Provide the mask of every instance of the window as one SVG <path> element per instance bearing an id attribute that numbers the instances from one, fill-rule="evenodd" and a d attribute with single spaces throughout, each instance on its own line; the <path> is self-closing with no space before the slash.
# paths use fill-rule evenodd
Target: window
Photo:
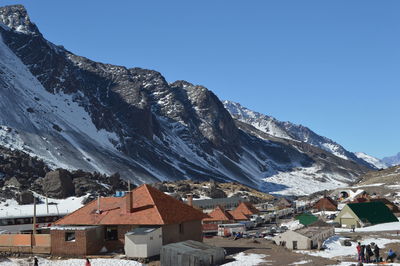
<path id="1" fill-rule="evenodd" d="M 182 234 L 184 233 L 184 225 L 183 224 L 179 224 L 179 233 Z"/>
<path id="2" fill-rule="evenodd" d="M 66 232 L 65 235 L 65 241 L 70 242 L 75 242 L 75 232 Z"/>
<path id="3" fill-rule="evenodd" d="M 118 231 L 117 226 L 108 226 L 107 228 L 106 226 L 105 235 L 105 239 L 108 240 L 118 240 Z"/>

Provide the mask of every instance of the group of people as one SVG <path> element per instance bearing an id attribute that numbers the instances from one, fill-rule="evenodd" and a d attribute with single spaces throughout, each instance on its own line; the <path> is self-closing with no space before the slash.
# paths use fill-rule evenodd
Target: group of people
<path id="1" fill-rule="evenodd" d="M 358 262 L 367 263 L 375 262 L 379 262 L 383 260 L 381 259 L 380 255 L 380 250 L 377 244 L 373 243 L 373 242 L 367 245 L 361 245 L 361 243 L 359 241 L 357 247 L 358 258 Z M 371 258 L 374 257 L 374 259 Z"/>
<path id="2" fill-rule="evenodd" d="M 358 258 L 358 262 L 364 263 L 378 262 L 382 262 L 382 257 L 380 257 L 380 249 L 377 244 L 373 243 L 373 242 L 367 245 L 362 245 L 359 241 L 357 247 Z M 391 248 L 388 253 L 388 255 L 386 259 L 387 262 L 394 262 L 394 260 L 397 256 L 397 255 Z M 374 257 L 373 259 L 371 258 Z"/>

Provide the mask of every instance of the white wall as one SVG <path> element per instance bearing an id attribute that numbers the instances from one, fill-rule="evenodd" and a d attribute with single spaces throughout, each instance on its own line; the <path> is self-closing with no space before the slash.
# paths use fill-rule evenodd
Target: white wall
<path id="1" fill-rule="evenodd" d="M 136 258 L 146 258 L 160 254 L 160 250 L 162 246 L 162 232 L 161 228 L 160 228 L 152 232 L 144 235 L 125 235 L 125 253 L 127 257 Z"/>

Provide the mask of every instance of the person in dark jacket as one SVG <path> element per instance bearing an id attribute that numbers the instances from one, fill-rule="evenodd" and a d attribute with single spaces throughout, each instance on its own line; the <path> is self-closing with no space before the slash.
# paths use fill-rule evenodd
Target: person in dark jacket
<path id="1" fill-rule="evenodd" d="M 375 262 L 380 262 L 380 250 L 377 244 L 374 245 L 374 250 L 373 250 L 375 258 Z"/>
<path id="2" fill-rule="evenodd" d="M 365 262 L 365 247 L 366 249 L 365 245 L 361 245 L 360 255 L 361 261 L 361 262 Z"/>
<path id="3" fill-rule="evenodd" d="M 373 255 L 373 253 L 370 245 L 369 243 L 366 247 L 366 255 L 365 253 L 366 262 L 369 263 L 371 262 L 371 258 Z"/>

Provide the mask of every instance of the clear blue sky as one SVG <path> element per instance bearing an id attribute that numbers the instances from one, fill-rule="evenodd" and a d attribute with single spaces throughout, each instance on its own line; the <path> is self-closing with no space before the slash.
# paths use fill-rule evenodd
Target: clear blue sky
<path id="1" fill-rule="evenodd" d="M 44 0 L 17 1 L 1 0 L 2 5 L 20 3 L 26 6 L 31 17 L 47 39 L 57 44 L 61 44 L 74 53 L 99 61 L 131 67 L 135 66 L 157 70 L 170 82 L 181 79 L 206 86 L 221 98 L 236 101 L 254 110 L 309 127 L 318 133 L 333 139 L 351 151 L 363 151 L 380 158 L 400 151 L 400 123 L 399 119 L 400 85 L 400 1 L 336 0 L 327 1 L 285 0 L 265 1 L 204 0 L 200 1 L 148 0 L 144 1 Z"/>

